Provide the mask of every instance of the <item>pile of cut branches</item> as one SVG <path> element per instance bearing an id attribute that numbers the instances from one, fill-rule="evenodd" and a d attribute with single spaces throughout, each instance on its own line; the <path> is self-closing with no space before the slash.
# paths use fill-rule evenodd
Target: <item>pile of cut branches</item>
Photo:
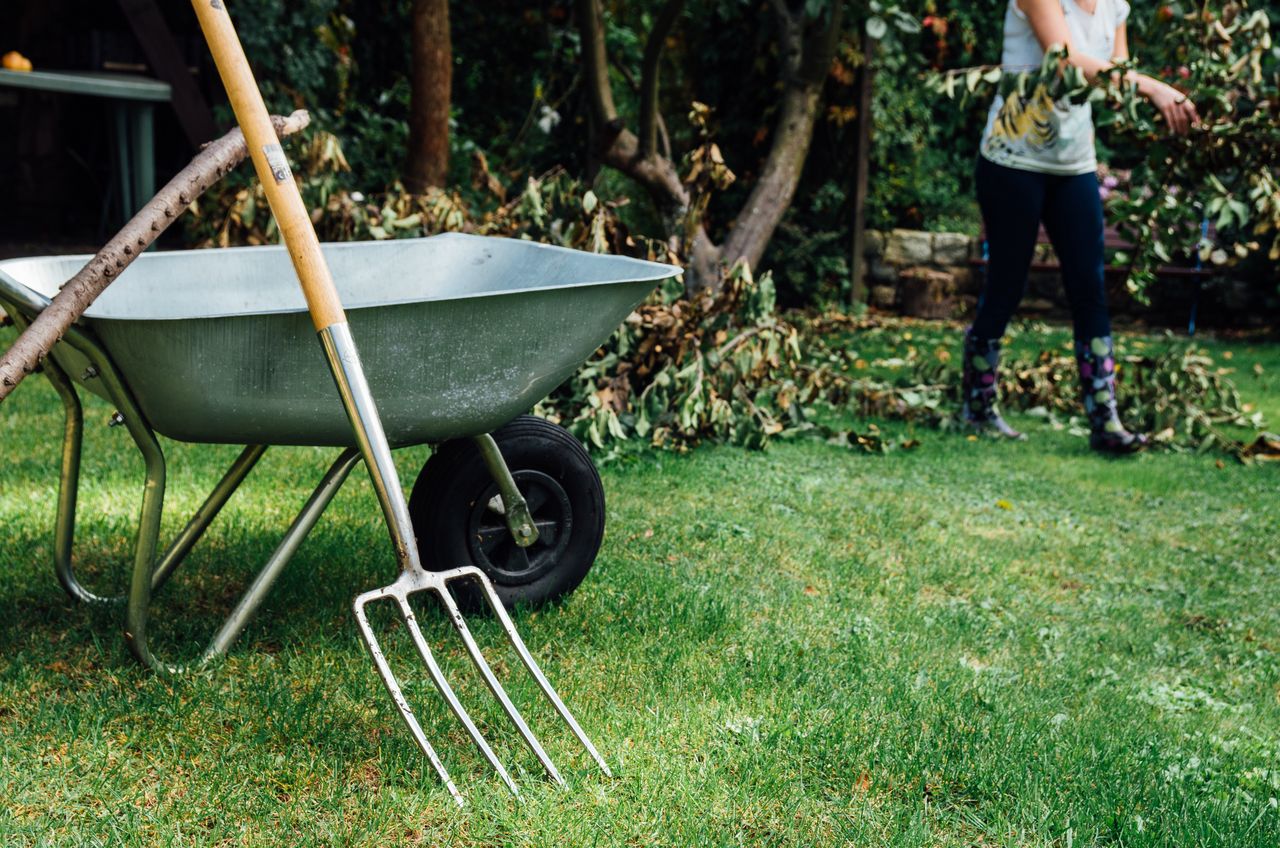
<path id="1" fill-rule="evenodd" d="M 618 449 L 627 441 L 683 449 L 704 439 L 760 448 L 795 421 L 797 389 L 791 378 L 800 365 L 801 351 L 797 329 L 775 313 L 773 283 L 767 275 L 755 281 L 744 265 L 736 267 L 718 298 L 703 296 L 688 300 L 681 285 L 673 282 L 638 309 L 594 358 L 540 407 L 542 413 L 568 427 L 586 443 L 598 449 Z"/>
<path id="2" fill-rule="evenodd" d="M 1156 354 L 1126 354 L 1118 357 L 1117 379 L 1120 417 L 1133 428 L 1152 434 L 1154 443 L 1175 450 L 1219 451 L 1246 460 L 1280 457 L 1271 446 L 1274 437 L 1261 432 L 1267 422 L 1243 400 L 1227 368 L 1219 367 L 1212 357 L 1192 343 L 1174 345 Z M 845 350 L 828 346 L 825 340 L 836 330 L 844 334 L 864 328 L 850 319 L 838 318 L 811 323 L 803 336 L 805 355 L 800 371 L 805 396 L 857 416 L 897 420 L 943 429 L 956 425 L 955 413 L 960 404 L 960 373 L 945 350 L 941 356 L 926 357 L 909 350 L 890 377 L 856 375 L 861 370 Z M 1001 371 L 1000 392 L 1002 408 L 1044 418 L 1049 426 L 1083 436 L 1087 434 L 1078 391 L 1077 367 L 1073 355 L 1044 349 L 1034 356 L 1008 359 Z M 882 327 L 894 323 L 893 319 L 861 319 L 861 324 Z M 1249 439 L 1236 438 L 1240 433 L 1254 433 Z"/>
<path id="3" fill-rule="evenodd" d="M 881 453 L 919 445 L 917 428 L 952 429 L 959 404 L 959 373 L 945 349 L 926 357 L 913 350 L 873 368 L 837 341 L 861 330 L 892 328 L 897 319 L 830 316 L 817 320 L 776 315 L 772 307 L 772 284 L 767 274 L 757 281 L 742 268 L 735 270 L 722 300 L 689 301 L 671 292 L 654 298 L 631 317 L 624 328 L 573 378 L 541 406 L 539 412 L 563 424 L 596 450 L 611 453 L 642 445 L 681 449 L 705 440 L 763 447 L 771 440 L 815 436 L 865 452 Z M 1259 433 L 1266 422 L 1243 401 L 1228 371 L 1192 345 L 1179 345 L 1157 354 L 1123 354 L 1118 371 L 1122 418 L 1169 450 L 1217 451 L 1248 461 L 1280 456 L 1275 437 Z M 1065 352 L 1043 351 L 1033 357 L 1014 357 L 1003 371 L 1001 390 L 1003 407 L 1042 418 L 1048 426 L 1084 436 L 1087 426 L 1080 408 L 1075 360 Z M 912 433 L 886 434 L 873 421 L 913 424 Z"/>

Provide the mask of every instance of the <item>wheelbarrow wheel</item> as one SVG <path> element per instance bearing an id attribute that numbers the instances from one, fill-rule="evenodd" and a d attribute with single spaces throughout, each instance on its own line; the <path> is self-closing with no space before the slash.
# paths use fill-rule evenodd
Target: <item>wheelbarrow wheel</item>
<path id="1" fill-rule="evenodd" d="M 516 545 L 503 516 L 498 488 L 471 439 L 452 440 L 439 446 L 423 467 L 412 490 L 409 507 L 424 567 L 435 572 L 473 564 L 488 575 L 505 606 L 538 607 L 574 591 L 593 564 L 603 537 L 605 512 L 602 483 L 591 459 L 580 443 L 560 427 L 533 416 L 522 416 L 492 434 L 532 515 L 539 534 L 538 540 L 526 549 Z M 460 593 L 459 600 L 471 608 L 483 604 L 479 595 Z"/>

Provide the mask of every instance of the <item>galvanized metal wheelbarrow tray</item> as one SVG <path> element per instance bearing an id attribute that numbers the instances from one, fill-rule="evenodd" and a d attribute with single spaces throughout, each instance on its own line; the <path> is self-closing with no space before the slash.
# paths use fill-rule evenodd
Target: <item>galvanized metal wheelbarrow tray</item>
<path id="1" fill-rule="evenodd" d="M 56 575 L 71 597 L 94 604 L 121 600 L 96 595 L 78 582 L 72 560 L 83 423 L 78 386 L 109 401 L 145 459 L 145 483 L 125 618 L 126 641 L 137 658 L 160 672 L 177 670 L 154 657 L 146 640 L 152 593 L 168 580 L 270 444 L 343 447 L 253 582 L 205 649 L 202 662 L 223 655 L 248 623 L 273 583 L 359 460 L 351 428 L 335 392 L 286 251 L 280 246 L 143 254 L 92 306 L 54 349 L 42 369 L 65 404 L 65 425 L 54 551 Z M 516 485 L 489 433 L 531 408 L 587 359 L 658 282 L 679 272 L 674 267 L 623 257 L 599 255 L 510 239 L 448 234 L 419 239 L 326 245 L 324 251 L 363 354 L 365 368 L 391 445 L 404 446 L 473 437 L 505 499 Z M 185 527 L 161 553 L 158 544 L 167 465 L 157 434 L 182 441 L 247 445 Z M 0 261 L 0 304 L 22 328 L 89 257 L 71 256 Z"/>

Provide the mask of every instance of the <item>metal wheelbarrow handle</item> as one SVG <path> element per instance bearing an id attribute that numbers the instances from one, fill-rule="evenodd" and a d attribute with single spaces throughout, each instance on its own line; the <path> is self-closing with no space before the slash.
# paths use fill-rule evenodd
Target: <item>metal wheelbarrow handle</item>
<path id="1" fill-rule="evenodd" d="M 519 636 L 486 575 L 476 567 L 429 573 L 421 564 L 411 519 L 385 434 L 338 295 L 314 229 L 223 0 L 191 0 L 249 148 L 249 152 L 301 284 L 316 329 L 371 478 L 393 542 L 402 574 L 391 585 L 359 595 L 353 609 L 364 641 L 400 715 L 446 787 L 460 805 L 462 798 L 421 728 L 366 616 L 369 603 L 391 601 L 398 609 L 437 689 L 476 745 L 514 794 L 519 790 L 449 685 L 419 628 L 408 600 L 413 593 L 434 594 L 488 686 L 550 777 L 562 785 L 564 780 L 500 684 L 469 630 L 447 586 L 451 581 L 477 581 L 504 633 L 552 706 L 605 774 L 609 774 L 608 766 L 560 699 Z M 532 544 L 537 534 L 520 494 L 508 475 L 500 483 L 507 513 L 524 517 L 526 526 L 513 528 L 517 545 Z"/>

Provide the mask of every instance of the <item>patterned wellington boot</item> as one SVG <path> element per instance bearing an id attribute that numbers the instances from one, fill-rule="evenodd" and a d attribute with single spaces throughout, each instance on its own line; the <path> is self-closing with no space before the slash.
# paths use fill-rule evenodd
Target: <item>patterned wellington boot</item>
<path id="1" fill-rule="evenodd" d="M 963 421 L 978 432 L 994 436 L 1022 440 L 1026 438 L 1024 434 L 1011 427 L 1000 414 L 997 402 L 997 378 L 1000 354 L 1000 343 L 998 339 L 985 340 L 974 337 L 971 331 L 967 330 L 964 336 L 962 382 L 963 403 L 961 415 Z"/>
<path id="2" fill-rule="evenodd" d="M 1105 453 L 1126 454 L 1142 450 L 1148 443 L 1147 436 L 1126 431 L 1118 417 L 1115 390 L 1115 367 L 1112 337 L 1106 336 L 1076 342 L 1076 356 L 1080 374 L 1083 402 L 1091 426 L 1090 447 Z"/>

